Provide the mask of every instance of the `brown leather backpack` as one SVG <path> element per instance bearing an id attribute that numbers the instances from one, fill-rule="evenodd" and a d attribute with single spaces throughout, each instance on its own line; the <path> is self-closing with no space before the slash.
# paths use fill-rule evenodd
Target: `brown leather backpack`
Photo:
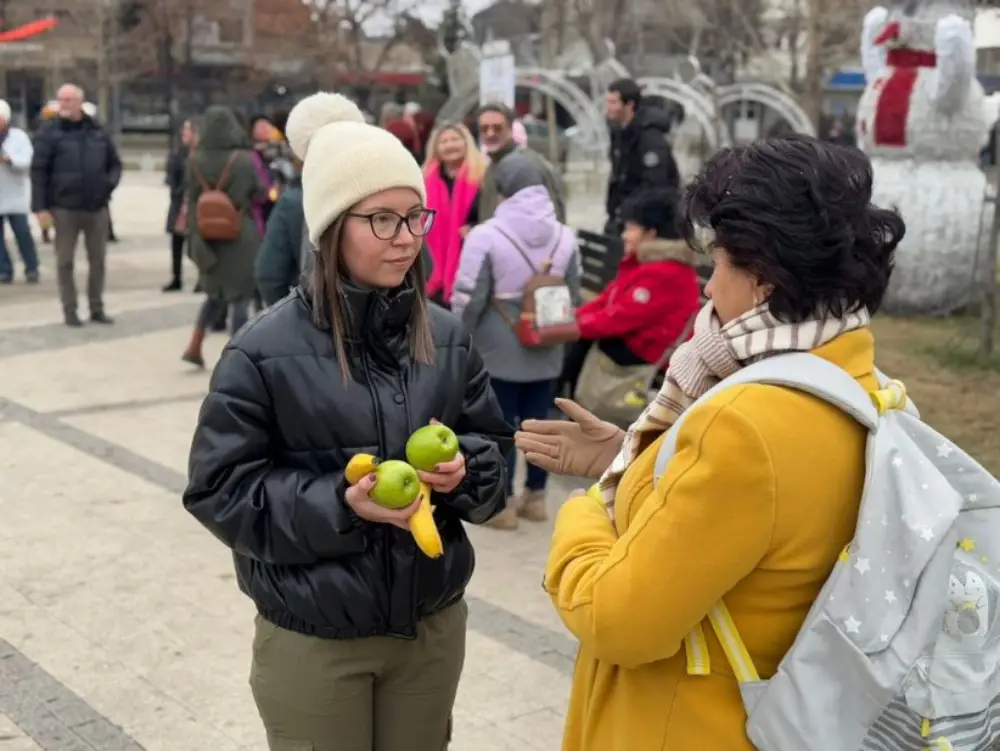
<path id="1" fill-rule="evenodd" d="M 526 348 L 548 347 L 579 339 L 579 333 L 575 320 L 575 312 L 570 291 L 564 277 L 551 273 L 554 258 L 565 230 L 562 226 L 556 234 L 552 250 L 540 269 L 535 268 L 527 253 L 513 237 L 494 222 L 494 227 L 518 252 L 534 273 L 523 286 L 520 314 L 517 323 L 512 320 L 504 309 L 501 301 L 494 297 L 493 303 L 497 311 L 514 332 L 520 344 Z"/>
<path id="2" fill-rule="evenodd" d="M 195 230 L 206 241 L 232 241 L 238 238 L 242 229 L 242 216 L 229 196 L 223 189 L 237 152 L 233 151 L 230 154 L 215 186 L 209 185 L 193 160 L 190 162 L 193 174 L 202 188 L 202 192 L 197 201 L 194 212 Z"/>

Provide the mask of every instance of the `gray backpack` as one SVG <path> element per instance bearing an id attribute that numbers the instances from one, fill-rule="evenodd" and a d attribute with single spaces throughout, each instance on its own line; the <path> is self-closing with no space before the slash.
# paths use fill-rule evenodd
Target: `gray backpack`
<path id="1" fill-rule="evenodd" d="M 723 601 L 714 606 L 706 618 L 722 645 L 739 683 L 748 717 L 747 736 L 762 751 L 987 751 L 1000 733 L 1000 483 L 970 457 L 924 423 L 906 399 L 903 385 L 880 376 L 882 389 L 870 395 L 842 369 L 811 354 L 797 353 L 775 356 L 742 369 L 710 390 L 700 401 L 736 384 L 759 383 L 805 391 L 838 407 L 868 429 L 866 478 L 855 536 L 822 589 L 791 648 L 770 680 L 761 680 Z M 689 674 L 709 672 L 701 625 L 685 638 Z M 682 418 L 669 431 L 655 463 L 654 480 L 661 479 L 672 456 Z"/>

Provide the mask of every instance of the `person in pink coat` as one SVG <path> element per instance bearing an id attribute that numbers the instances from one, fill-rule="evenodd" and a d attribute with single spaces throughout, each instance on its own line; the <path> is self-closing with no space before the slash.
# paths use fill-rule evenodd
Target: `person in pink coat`
<path id="1" fill-rule="evenodd" d="M 427 158 L 423 168 L 427 198 L 426 205 L 437 212 L 432 228 L 426 237 L 427 247 L 433 262 L 433 269 L 428 284 L 428 296 L 445 307 L 450 304 L 454 280 L 458 269 L 464 237 L 478 220 L 477 212 L 479 191 L 487 163 L 466 125 L 459 123 L 441 126 L 432 133 L 427 150 Z"/>

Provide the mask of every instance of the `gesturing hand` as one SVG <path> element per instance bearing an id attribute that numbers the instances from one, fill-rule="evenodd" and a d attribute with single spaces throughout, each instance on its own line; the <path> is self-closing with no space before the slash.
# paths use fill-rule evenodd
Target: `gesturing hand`
<path id="1" fill-rule="evenodd" d="M 612 462 L 620 449 L 624 438 L 624 431 L 612 424 L 601 420 L 572 400 L 559 398 L 554 403 L 571 420 L 525 420 L 515 435 L 516 446 L 524 453 L 527 461 L 553 474 L 593 478 L 599 478 Z"/>
<path id="2" fill-rule="evenodd" d="M 374 474 L 369 474 L 345 491 L 345 501 L 358 517 L 370 522 L 390 524 L 409 531 L 408 520 L 418 510 L 420 502 L 419 498 L 405 508 L 396 510 L 387 508 L 378 504 L 370 498 L 369 493 L 376 483 L 376 478 Z"/>

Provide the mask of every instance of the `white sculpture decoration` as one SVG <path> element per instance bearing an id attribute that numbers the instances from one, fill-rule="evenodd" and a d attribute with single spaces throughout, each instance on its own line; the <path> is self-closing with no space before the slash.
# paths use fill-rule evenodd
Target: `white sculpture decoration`
<path id="1" fill-rule="evenodd" d="M 978 166 L 978 156 L 993 122 L 987 115 L 983 89 L 977 81 L 971 3 L 930 0 L 908 0 L 888 8 L 876 7 L 864 17 L 861 56 L 868 83 L 857 110 L 857 144 L 871 157 L 875 174 L 874 199 L 877 204 L 899 209 L 907 225 L 907 234 L 896 253 L 896 268 L 885 304 L 886 311 L 905 314 L 947 314 L 973 300 L 993 209 L 984 212 L 985 176 Z"/>

